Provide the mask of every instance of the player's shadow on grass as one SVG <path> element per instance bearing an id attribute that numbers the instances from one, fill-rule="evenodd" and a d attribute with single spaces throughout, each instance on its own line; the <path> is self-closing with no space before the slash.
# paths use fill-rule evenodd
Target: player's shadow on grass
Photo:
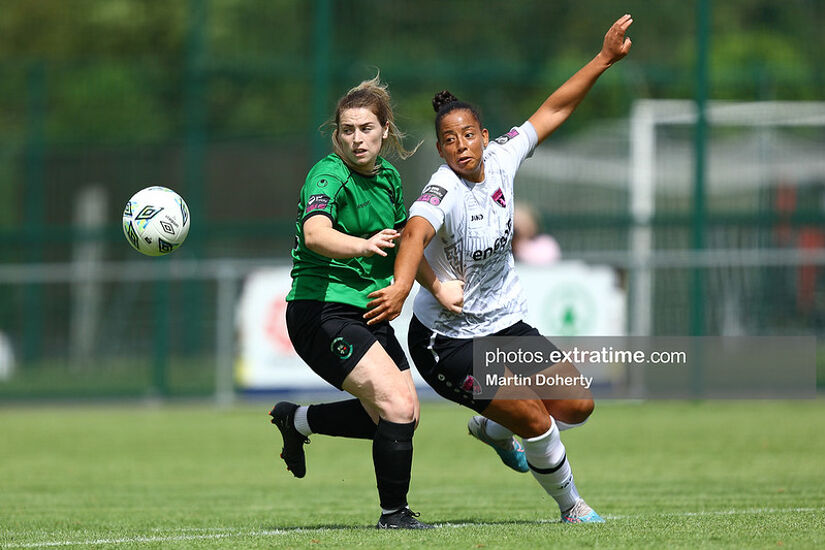
<path id="1" fill-rule="evenodd" d="M 456 518 L 437 520 L 429 518 L 427 522 L 432 524 L 439 528 L 449 528 L 493 526 L 543 525 L 562 524 L 559 520 L 540 519 L 538 520 L 503 520 L 485 521 L 474 519 L 460 519 Z M 317 524 L 315 525 L 272 525 L 263 527 L 264 530 L 279 531 L 287 531 L 306 532 L 318 530 L 334 531 L 353 530 L 370 530 L 377 531 L 375 524 L 359 525 L 335 524 Z"/>

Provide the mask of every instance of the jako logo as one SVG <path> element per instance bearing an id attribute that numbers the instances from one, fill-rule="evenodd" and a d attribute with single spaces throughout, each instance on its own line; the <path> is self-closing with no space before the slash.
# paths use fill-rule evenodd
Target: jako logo
<path id="1" fill-rule="evenodd" d="M 474 261 L 486 259 L 494 253 L 496 253 L 507 250 L 507 244 L 512 231 L 512 217 L 507 223 L 507 227 L 504 233 L 495 240 L 493 245 L 482 250 L 477 250 L 472 252 L 471 256 Z"/>
<path id="2" fill-rule="evenodd" d="M 472 222 L 479 221 L 483 220 L 484 218 L 483 214 L 475 214 L 471 215 L 471 220 Z"/>

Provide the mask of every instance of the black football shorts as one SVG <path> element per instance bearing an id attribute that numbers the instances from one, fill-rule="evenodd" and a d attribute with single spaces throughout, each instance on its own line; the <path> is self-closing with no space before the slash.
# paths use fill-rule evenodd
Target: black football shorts
<path id="1" fill-rule="evenodd" d="M 409 370 L 409 363 L 389 321 L 367 326 L 363 316 L 366 310 L 345 304 L 310 300 L 296 300 L 288 303 L 286 314 L 287 329 L 291 341 L 297 353 L 309 366 L 313 371 L 338 389 L 342 389 L 343 382 L 367 351 L 375 342 L 379 342 L 401 371 Z"/>
<path id="2" fill-rule="evenodd" d="M 409 327 L 408 342 L 411 357 L 418 371 L 428 384 L 442 397 L 482 413 L 493 400 L 476 398 L 479 389 L 473 376 L 473 338 L 451 338 L 433 332 L 413 316 Z M 538 330 L 525 322 L 521 321 L 494 334 L 494 336 L 542 336 Z M 558 350 L 549 340 L 546 344 L 548 351 Z"/>

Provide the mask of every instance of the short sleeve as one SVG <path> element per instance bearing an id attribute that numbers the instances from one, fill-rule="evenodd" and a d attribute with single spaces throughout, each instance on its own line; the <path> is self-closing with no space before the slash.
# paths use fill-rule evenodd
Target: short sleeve
<path id="1" fill-rule="evenodd" d="M 325 215 L 334 221 L 337 216 L 337 208 L 334 200 L 343 183 L 337 178 L 328 174 L 316 174 L 310 173 L 301 192 L 301 204 L 303 208 L 301 216 L 303 221 L 312 216 L 320 214 Z"/>
<path id="2" fill-rule="evenodd" d="M 410 208 L 410 217 L 419 216 L 427 219 L 436 231 L 441 228 L 449 211 L 455 206 L 458 194 L 454 187 L 454 182 L 449 179 L 442 166 L 432 177 L 419 196 Z"/>
<path id="3" fill-rule="evenodd" d="M 509 163 L 513 174 L 525 159 L 531 156 L 538 142 L 538 138 L 534 127 L 528 120 L 525 123 L 518 127 L 514 127 L 509 131 L 495 139 L 492 143 L 498 145 L 501 151 L 505 152 L 510 161 Z"/>

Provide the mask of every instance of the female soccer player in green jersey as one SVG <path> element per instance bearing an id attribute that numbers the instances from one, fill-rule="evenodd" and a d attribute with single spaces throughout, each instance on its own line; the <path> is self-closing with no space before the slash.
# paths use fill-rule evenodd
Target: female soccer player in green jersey
<path id="1" fill-rule="evenodd" d="M 277 403 L 270 413 L 284 440 L 281 456 L 294 476 L 300 478 L 307 472 L 303 447 L 311 433 L 373 440 L 372 452 L 382 513 L 376 527 L 417 529 L 432 527 L 417 520 L 407 505 L 412 458 L 412 440 L 420 407 L 407 360 L 388 321 L 368 326 L 363 318 L 370 293 L 390 284 L 393 274 L 395 242 L 407 220 L 399 172 L 380 154 L 391 150 L 403 159 L 413 154 L 402 146 L 403 135 L 396 126 L 387 87 L 376 77 L 351 89 L 338 103 L 333 122 L 332 144 L 335 151 L 317 163 L 310 171 L 300 192 L 292 271 L 293 285 L 287 297 L 287 329 L 295 350 L 314 372 L 332 385 L 353 395 L 356 399 L 304 407 L 288 402 Z M 460 312 L 461 286 L 442 285 L 424 262 L 418 280 L 447 307 Z"/>
<path id="2" fill-rule="evenodd" d="M 547 397 L 546 388 L 531 386 L 511 396 L 504 386 L 490 399 L 481 397 L 481 383 L 473 375 L 473 338 L 491 336 L 541 336 L 537 330 L 524 322 L 528 300 L 515 274 L 512 252 L 514 177 L 521 164 L 535 148 L 568 118 L 602 73 L 628 53 L 632 42 L 624 34 L 633 21 L 629 14 L 618 19 L 606 33 L 600 53 L 547 98 L 526 122 L 491 141 L 476 109 L 444 90 L 433 99 L 438 150 L 445 163 L 435 172 L 410 210 L 410 221 L 402 239 L 392 286 L 373 293 L 367 318 L 382 322 L 397 316 L 410 289 L 418 265 L 424 256 L 442 281 L 459 278 L 465 282 L 463 311 L 458 315 L 437 307 L 433 296 L 424 288 L 415 298 L 409 334 L 409 351 L 420 373 L 436 392 L 483 415 L 473 417 L 468 425 L 471 435 L 492 446 L 508 465 L 522 472 L 531 471 L 538 483 L 558 503 L 563 523 L 588 523 L 604 521 L 580 498 L 559 432 L 562 428 L 583 423 L 593 410 L 592 396 L 586 388 L 572 388 L 561 396 Z M 552 364 L 550 373 L 578 376 L 577 368 L 566 360 Z M 548 353 L 557 348 L 545 341 Z M 514 432 L 522 438 L 523 446 L 513 436 Z"/>

